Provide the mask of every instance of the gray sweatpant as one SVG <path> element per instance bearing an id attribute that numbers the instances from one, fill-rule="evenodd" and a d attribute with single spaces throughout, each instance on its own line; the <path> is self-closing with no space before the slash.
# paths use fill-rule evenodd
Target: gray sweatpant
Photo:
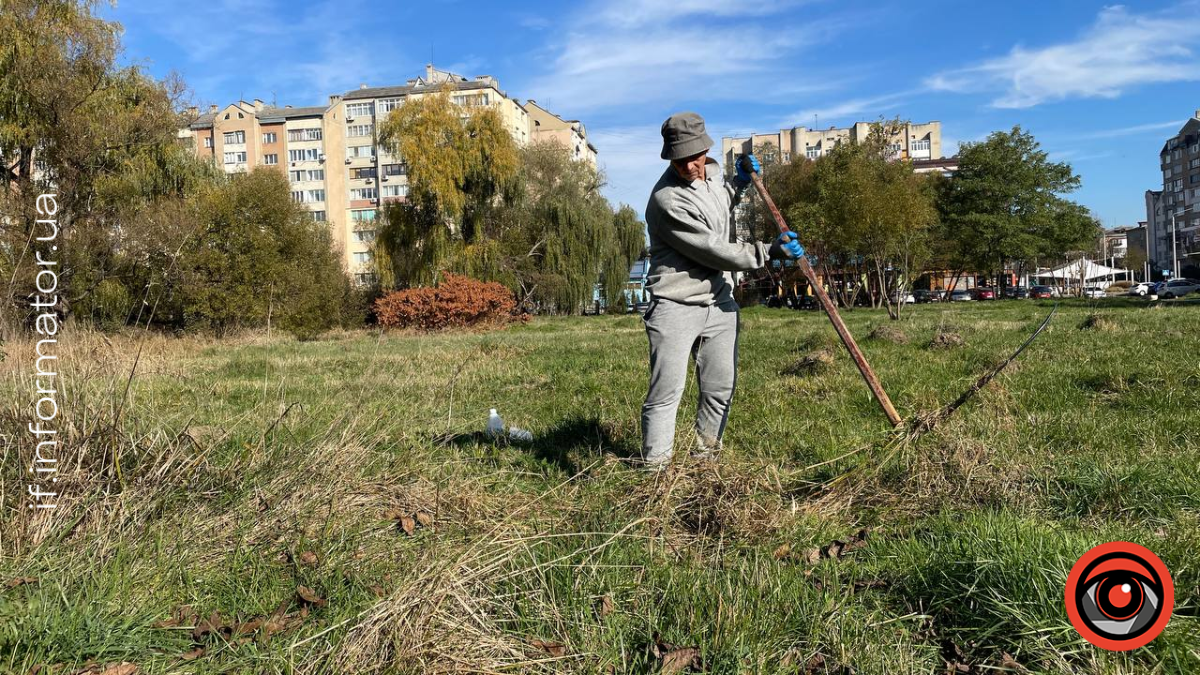
<path id="1" fill-rule="evenodd" d="M 732 300 L 709 306 L 688 305 L 656 297 L 643 317 L 649 341 L 650 353 L 650 375 L 649 390 L 642 409 L 643 457 L 648 465 L 663 465 L 671 459 L 674 438 L 676 415 L 686 382 L 689 354 L 694 358 L 699 389 L 699 401 L 695 426 L 699 453 L 710 453 L 719 449 L 735 387 L 739 317 L 737 304 Z"/>

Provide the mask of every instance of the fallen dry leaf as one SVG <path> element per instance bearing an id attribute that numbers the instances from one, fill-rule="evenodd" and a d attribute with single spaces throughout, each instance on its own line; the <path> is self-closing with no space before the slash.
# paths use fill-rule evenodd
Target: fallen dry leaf
<path id="1" fill-rule="evenodd" d="M 107 667 L 99 671 L 98 670 L 98 675 L 133 675 L 138 672 L 138 666 L 132 663 L 123 662 L 122 663 Z"/>
<path id="2" fill-rule="evenodd" d="M 431 515 L 424 511 L 420 511 L 415 514 L 416 522 L 423 527 L 431 527 L 433 523 L 433 519 Z"/>
<path id="3" fill-rule="evenodd" d="M 682 647 L 663 642 L 656 632 L 653 637 L 653 642 L 650 649 L 652 655 L 660 660 L 660 668 L 658 672 L 665 674 L 685 672 L 689 669 L 702 670 L 703 666 L 700 649 L 696 647 Z"/>
<path id="4" fill-rule="evenodd" d="M 6 589 L 11 589 L 23 585 L 38 583 L 38 579 L 33 577 L 19 577 L 10 580 L 4 584 Z"/>
<path id="5" fill-rule="evenodd" d="M 1010 654 L 1006 652 L 1002 652 L 1001 667 L 1007 669 L 1020 673 L 1028 673 L 1029 671 L 1022 665 Z"/>
<path id="6" fill-rule="evenodd" d="M 603 595 L 598 601 L 596 610 L 599 617 L 603 618 L 615 611 L 615 604 L 609 595 Z"/>
<path id="7" fill-rule="evenodd" d="M 408 536 L 413 536 L 415 532 L 416 524 L 412 517 L 405 515 L 400 517 L 399 524 L 400 529 Z"/>
<path id="8" fill-rule="evenodd" d="M 316 566 L 318 563 L 318 557 L 314 552 L 306 551 L 299 556 L 298 560 L 301 565 L 310 566 Z"/>
<path id="9" fill-rule="evenodd" d="M 303 602 L 322 607 L 327 605 L 327 600 L 323 599 L 310 588 L 303 586 L 298 586 L 296 590 L 297 595 Z"/>
<path id="10" fill-rule="evenodd" d="M 194 641 L 199 642 L 205 637 L 212 634 L 229 634 L 229 628 L 226 622 L 222 620 L 218 612 L 214 611 L 208 619 L 201 620 L 197 622 L 193 630 L 192 635 Z"/>
<path id="11" fill-rule="evenodd" d="M 384 519 L 388 520 L 397 521 L 404 515 L 405 515 L 403 511 L 397 508 L 387 510 L 384 514 Z"/>
<path id="12" fill-rule="evenodd" d="M 702 670 L 700 649 L 693 647 L 681 647 L 671 650 L 663 655 L 659 672 L 664 674 L 685 672 L 689 669 Z"/>
<path id="13" fill-rule="evenodd" d="M 773 554 L 774 559 L 780 560 L 786 557 L 790 554 L 791 550 L 791 545 L 785 543 L 776 549 Z"/>
<path id="14" fill-rule="evenodd" d="M 567 651 L 566 646 L 560 643 L 540 640 L 530 640 L 531 646 L 544 651 L 551 656 L 556 658 L 565 656 Z"/>
<path id="15" fill-rule="evenodd" d="M 181 654 L 179 658 L 185 661 L 189 661 L 194 660 L 204 655 L 205 651 L 204 647 L 199 647 L 188 652 Z"/>

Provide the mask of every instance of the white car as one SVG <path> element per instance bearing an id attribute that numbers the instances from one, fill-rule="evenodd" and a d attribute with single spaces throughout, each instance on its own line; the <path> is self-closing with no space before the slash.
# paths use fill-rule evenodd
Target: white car
<path id="1" fill-rule="evenodd" d="M 1132 286 L 1128 291 L 1128 295 L 1135 296 L 1144 296 L 1148 295 L 1153 291 L 1155 284 L 1151 282 L 1141 282 Z"/>
<path id="2" fill-rule="evenodd" d="M 1085 288 L 1083 292 L 1085 298 L 1103 298 L 1107 297 L 1106 291 L 1102 288 L 1098 286 L 1091 286 Z"/>
<path id="3" fill-rule="evenodd" d="M 1200 291 L 1200 281 L 1189 279 L 1176 279 L 1168 282 L 1159 292 L 1160 297 L 1168 299 L 1179 297 L 1195 292 Z"/>
<path id="4" fill-rule="evenodd" d="M 950 298 L 951 302 L 963 302 L 974 301 L 974 298 L 969 290 L 956 290 L 951 293 Z"/>
<path id="5" fill-rule="evenodd" d="M 904 304 L 914 304 L 916 301 L 915 297 L 912 293 L 908 293 L 903 296 L 903 300 Z M 896 304 L 901 295 L 897 292 L 893 292 L 890 296 L 890 301 Z"/>

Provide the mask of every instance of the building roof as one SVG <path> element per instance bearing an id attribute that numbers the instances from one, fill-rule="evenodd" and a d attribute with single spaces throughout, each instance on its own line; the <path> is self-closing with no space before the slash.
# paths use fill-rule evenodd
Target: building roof
<path id="1" fill-rule="evenodd" d="M 279 121 L 296 118 L 322 116 L 329 106 L 317 106 L 299 107 L 285 106 L 283 107 L 268 107 L 252 112 L 260 122 Z M 194 121 L 189 124 L 190 129 L 210 128 L 220 111 L 199 114 Z"/>
<path id="2" fill-rule="evenodd" d="M 445 84 L 449 84 L 457 91 L 496 88 L 494 81 L 471 80 L 463 81 L 446 81 L 430 83 L 420 83 L 395 86 L 369 87 L 356 89 L 345 93 L 342 98 L 348 100 L 394 97 L 404 96 L 413 93 L 423 93 L 440 89 Z"/>
<path id="3" fill-rule="evenodd" d="M 318 117 L 323 116 L 329 106 L 309 106 L 307 107 L 301 107 L 265 108 L 257 113 L 260 122 L 277 121 L 307 117 Z"/>

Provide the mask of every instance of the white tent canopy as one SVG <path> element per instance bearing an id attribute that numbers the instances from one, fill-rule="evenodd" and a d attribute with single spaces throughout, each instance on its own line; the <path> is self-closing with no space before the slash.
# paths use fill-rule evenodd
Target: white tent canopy
<path id="1" fill-rule="evenodd" d="M 1129 270 L 1111 267 L 1093 262 L 1084 257 L 1055 269 L 1029 275 L 1035 279 L 1059 279 L 1067 281 L 1078 281 L 1082 279 L 1086 282 L 1096 280 L 1110 280 L 1120 277 L 1128 279 L 1130 274 Z"/>

